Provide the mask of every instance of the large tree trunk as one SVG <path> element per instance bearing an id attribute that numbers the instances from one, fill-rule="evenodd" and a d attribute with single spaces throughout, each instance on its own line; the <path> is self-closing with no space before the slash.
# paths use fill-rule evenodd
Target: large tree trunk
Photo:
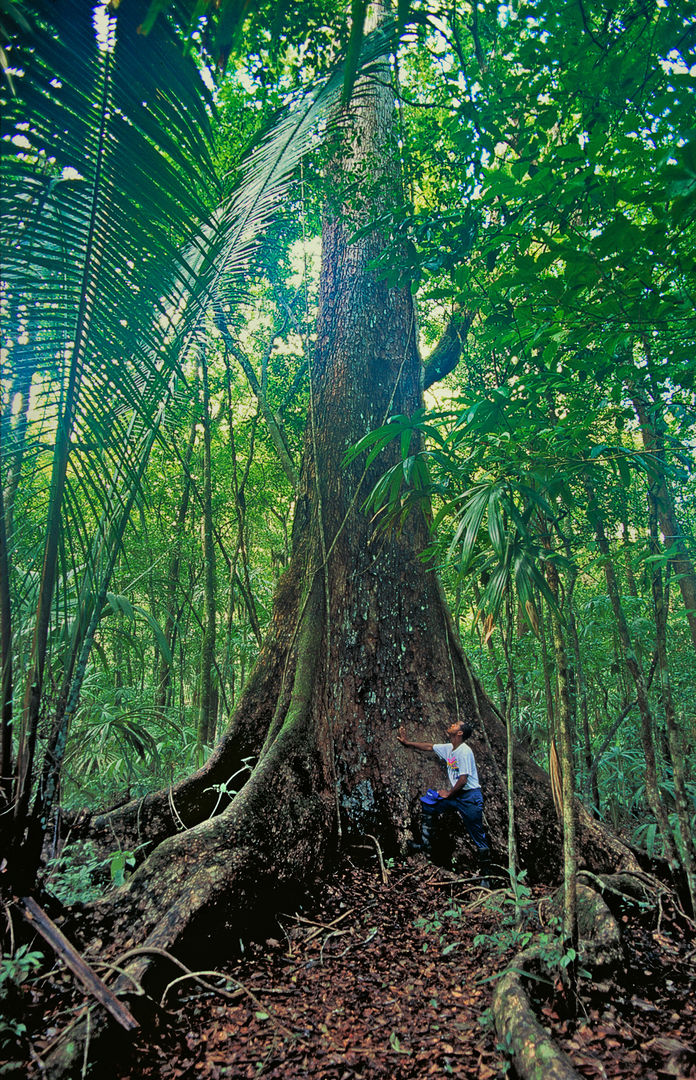
<path id="1" fill-rule="evenodd" d="M 335 859 L 339 845 L 366 832 L 376 835 L 387 852 L 402 852 L 418 818 L 419 793 L 436 782 L 437 765 L 401 747 L 394 735 L 402 723 L 415 739 L 439 740 L 455 715 L 481 719 L 473 739 L 494 846 L 504 853 L 507 827 L 503 773 L 506 734 L 472 675 L 452 626 L 437 577 L 418 557 L 429 536 L 423 517 L 411 515 L 400 532 L 383 533 L 360 506 L 376 478 L 394 458 L 342 466 L 346 449 L 392 414 L 411 413 L 421 404 L 421 371 L 411 290 L 389 287 L 370 267 L 384 246 L 376 231 L 351 243 L 357 223 L 364 224 L 395 189 L 395 177 L 384 164 L 396 160 L 392 142 L 393 105 L 385 69 L 374 83 L 362 83 L 352 125 L 345 120 L 331 175 L 338 194 L 325 213 L 317 345 L 311 366 L 311 405 L 294 523 L 292 559 L 277 588 L 271 629 L 228 730 L 204 768 L 170 792 L 159 793 L 92 822 L 92 836 L 131 847 L 148 838 L 155 846 L 127 885 L 92 912 L 97 924 L 108 922 L 121 944 L 171 949 L 191 934 L 216 935 L 222 923 L 240 925 L 246 914 L 280 902 L 288 890 L 299 889 Z M 557 877 L 561 864 L 558 828 L 547 776 L 524 755 L 515 753 L 519 853 L 532 878 Z M 584 815 L 584 861 L 595 869 L 631 864 L 630 854 Z M 219 800 L 213 786 L 227 782 L 248 755 L 257 762 L 236 796 Z M 150 956 L 142 956 L 128 969 L 137 982 L 152 976 Z M 350 202 L 339 191 L 349 185 L 363 194 Z"/>
<path id="2" fill-rule="evenodd" d="M 392 414 L 413 413 L 422 400 L 416 321 L 410 289 L 390 287 L 370 268 L 385 244 L 377 231 L 350 242 L 356 227 L 384 206 L 397 181 L 385 164 L 393 161 L 393 99 L 383 85 L 386 73 L 360 86 L 351 126 L 345 121 L 332 172 L 338 194 L 327 208 L 324 222 L 320 301 L 316 349 L 311 368 L 312 396 L 293 534 L 293 556 L 277 588 L 271 628 L 230 725 L 205 767 L 173 789 L 140 800 L 91 822 L 91 837 L 132 849 L 144 840 L 167 849 L 164 857 L 154 850 L 115 903 L 125 913 L 137 895 L 145 924 L 158 919 L 169 892 L 158 875 L 176 881 L 179 853 L 190 869 L 198 850 L 208 871 L 212 836 L 221 836 L 227 877 L 242 855 L 230 856 L 237 831 L 248 849 L 257 809 L 262 817 L 255 867 L 272 866 L 271 876 L 302 878 L 306 864 L 319 872 L 318 851 L 335 851 L 337 836 L 373 832 L 389 850 L 403 850 L 418 813 L 418 794 L 434 779 L 436 767 L 408 753 L 396 742 L 395 731 L 403 723 L 416 738 L 437 739 L 454 716 L 480 716 L 485 729 L 473 737 L 487 802 L 487 816 L 495 844 L 504 850 L 506 822 L 504 783 L 505 732 L 471 673 L 454 631 L 437 577 L 418 557 L 429 537 L 423 517 L 411 515 L 400 532 L 383 533 L 361 507 L 376 477 L 395 459 L 383 455 L 367 471 L 360 460 L 344 468 L 345 450 Z M 559 838 L 547 776 L 520 752 L 517 756 L 520 857 L 533 877 L 549 877 L 560 868 Z M 249 756 L 257 761 L 252 774 L 235 799 L 219 799 L 214 787 L 227 782 Z M 347 201 L 340 190 L 366 192 Z M 307 850 L 303 849 L 298 830 L 306 830 Z M 609 863 L 616 854 L 608 842 Z"/>

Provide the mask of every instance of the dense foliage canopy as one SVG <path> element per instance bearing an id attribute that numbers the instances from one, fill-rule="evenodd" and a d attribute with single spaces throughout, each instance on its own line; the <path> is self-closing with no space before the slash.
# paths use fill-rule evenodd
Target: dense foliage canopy
<path id="1" fill-rule="evenodd" d="M 66 0 L 56 5 L 27 4 L 4 31 L 3 121 L 2 478 L 0 581 L 4 714 L 2 785 L 16 844 L 44 832 L 54 807 L 101 806 L 168 783 L 206 756 L 248 677 L 269 620 L 275 581 L 288 560 L 315 316 L 325 131 L 332 101 L 352 86 L 361 35 L 350 35 L 339 5 L 281 5 L 270 23 L 259 6 L 214 52 L 230 53 L 225 71 L 213 76 L 208 30 L 181 45 L 187 20 L 166 7 L 143 35 L 144 10 L 97 4 L 92 15 Z M 693 103 L 696 21 L 686 2 L 532 0 L 519 4 L 400 5 L 391 69 L 397 100 L 403 199 L 385 218 L 363 224 L 393 236 L 378 268 L 389 280 L 408 282 L 417 300 L 424 356 L 448 333 L 462 343 L 459 365 L 429 389 L 426 409 L 367 436 L 353 453 L 374 453 L 398 437 L 403 457 L 371 494 L 373 508 L 394 529 L 416 503 L 432 515 L 431 561 L 443 576 L 466 648 L 518 736 L 544 764 L 559 730 L 557 627 L 565 650 L 578 788 L 594 811 L 654 852 L 687 849 L 696 801 L 693 767 L 680 748 L 694 746 L 696 615 L 693 479 L 696 179 Z M 647 738 L 656 757 L 646 790 Z"/>

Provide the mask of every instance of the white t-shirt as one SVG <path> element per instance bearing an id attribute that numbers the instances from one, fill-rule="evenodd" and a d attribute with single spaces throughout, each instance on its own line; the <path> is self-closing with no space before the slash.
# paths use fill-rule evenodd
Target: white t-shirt
<path id="1" fill-rule="evenodd" d="M 480 787 L 476 765 L 472 750 L 466 743 L 462 743 L 455 750 L 451 742 L 444 744 L 433 744 L 433 751 L 446 762 L 448 775 L 452 788 L 461 775 L 467 775 L 467 781 L 462 790 L 472 790 Z"/>

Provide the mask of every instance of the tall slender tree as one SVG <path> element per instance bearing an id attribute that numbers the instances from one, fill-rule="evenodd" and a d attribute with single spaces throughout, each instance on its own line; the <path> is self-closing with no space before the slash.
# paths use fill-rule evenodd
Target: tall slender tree
<path id="1" fill-rule="evenodd" d="M 215 581 L 215 552 L 213 532 L 211 456 L 211 412 L 208 359 L 203 348 L 200 358 L 200 367 L 202 394 L 203 455 L 202 522 L 204 581 L 204 620 L 200 672 L 200 689 L 198 735 L 199 759 L 203 756 L 205 748 L 214 739 L 217 717 L 217 695 L 215 691 L 213 670 L 216 635 Z"/>

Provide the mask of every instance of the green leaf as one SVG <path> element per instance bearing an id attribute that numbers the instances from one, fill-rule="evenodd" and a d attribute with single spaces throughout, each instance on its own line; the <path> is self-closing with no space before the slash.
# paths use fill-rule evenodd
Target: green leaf
<path id="1" fill-rule="evenodd" d="M 478 533 L 488 504 L 489 492 L 487 485 L 482 485 L 473 491 L 463 509 L 460 521 L 449 548 L 448 554 L 450 558 L 455 549 L 460 548 L 460 572 L 464 573 L 470 563 Z"/>
<path id="2" fill-rule="evenodd" d="M 361 46 L 363 38 L 365 19 L 369 0 L 351 0 L 351 25 L 349 41 L 345 65 L 344 81 L 341 100 L 344 107 L 349 101 L 352 94 L 359 66 Z"/>
<path id="3" fill-rule="evenodd" d="M 117 614 L 121 614 L 133 620 L 135 617 L 135 609 L 127 597 L 107 592 L 106 596 L 107 602 L 111 611 Z"/>
<path id="4" fill-rule="evenodd" d="M 168 664 L 173 664 L 173 658 L 166 638 L 159 624 L 152 614 L 147 610 L 138 605 L 133 605 L 133 612 L 142 615 L 152 629 L 163 657 Z"/>
<path id="5" fill-rule="evenodd" d="M 501 503 L 503 492 L 495 487 L 488 498 L 488 530 L 492 545 L 494 550 L 499 557 L 502 557 L 505 545 L 505 536 Z"/>

